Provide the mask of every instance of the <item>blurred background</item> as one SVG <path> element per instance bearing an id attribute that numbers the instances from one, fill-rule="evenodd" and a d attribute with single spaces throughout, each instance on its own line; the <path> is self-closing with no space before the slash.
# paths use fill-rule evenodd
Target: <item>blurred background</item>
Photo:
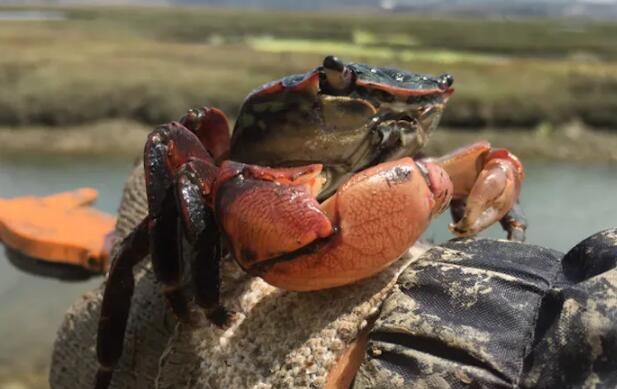
<path id="1" fill-rule="evenodd" d="M 441 1 L 315 0 L 301 3 L 292 0 L 132 1 L 12 1 L 0 0 L 0 197 L 49 194 L 82 186 L 93 186 L 101 192 L 97 207 L 112 213 L 117 209 L 123 182 L 141 153 L 147 132 L 153 125 L 177 119 L 190 107 L 208 105 L 223 108 L 233 119 L 247 93 L 262 83 L 293 73 L 302 73 L 320 64 L 324 54 L 334 54 L 347 61 L 362 62 L 433 74 L 448 72 L 454 75 L 456 91 L 428 148 L 429 154 L 439 154 L 482 138 L 519 154 L 527 168 L 527 179 L 521 198 L 529 219 L 528 242 L 565 251 L 590 234 L 617 224 L 617 208 L 613 204 L 617 183 L 617 0 L 457 0 Z M 50 352 L 55 332 L 68 306 L 87 290 L 99 285 L 101 280 L 71 284 L 30 276 L 14 270 L 0 253 L 0 388 L 46 388 Z M 448 239 L 447 218 L 441 218 L 424 236 L 436 242 Z M 498 227 L 483 235 L 504 237 Z"/>

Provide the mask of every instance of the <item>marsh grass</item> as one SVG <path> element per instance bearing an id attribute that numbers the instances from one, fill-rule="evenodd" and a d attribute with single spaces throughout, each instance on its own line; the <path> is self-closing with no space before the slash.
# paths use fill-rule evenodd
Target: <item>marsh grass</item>
<path id="1" fill-rule="evenodd" d="M 440 19 L 406 15 L 350 13 L 297 13 L 178 8 L 66 8 L 64 21 L 3 22 L 0 27 L 0 124 L 15 126 L 40 125 L 57 126 L 78 124 L 116 118 L 136 120 L 149 125 L 176 119 L 190 106 L 217 105 L 234 117 L 245 95 L 258 85 L 286 74 L 304 72 L 319 64 L 324 54 L 339 54 L 349 61 L 361 61 L 435 74 L 447 71 L 455 76 L 457 89 L 443 120 L 445 125 L 457 127 L 530 127 L 544 122 L 558 124 L 579 119 L 592 126 L 617 128 L 617 48 L 610 36 L 617 36 L 617 25 L 544 20 L 520 21 L 498 21 L 470 19 Z"/>

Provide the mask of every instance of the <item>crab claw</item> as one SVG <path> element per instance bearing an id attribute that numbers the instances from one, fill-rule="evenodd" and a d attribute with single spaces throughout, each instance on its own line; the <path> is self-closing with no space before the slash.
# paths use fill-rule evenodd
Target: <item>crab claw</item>
<path id="1" fill-rule="evenodd" d="M 452 198 L 453 192 L 453 183 L 445 170 L 438 165 L 425 161 L 416 161 L 416 164 L 424 175 L 429 188 L 432 193 L 432 198 L 434 202 L 432 206 L 431 218 L 434 218 L 444 212 L 448 207 Z"/>
<path id="2" fill-rule="evenodd" d="M 516 157 L 504 149 L 498 149 L 492 151 L 486 158 L 485 163 L 470 191 L 467 199 L 463 217 L 456 223 L 450 224 L 449 229 L 458 236 L 470 236 L 475 234 L 501 219 L 514 207 L 519 195 L 524 176 L 522 165 Z"/>
<path id="3" fill-rule="evenodd" d="M 218 182 L 215 207 L 232 252 L 243 268 L 273 285 L 288 290 L 304 291 L 328 288 L 348 284 L 374 275 L 398 259 L 422 234 L 435 214 L 444 209 L 452 192 L 452 185 L 447 174 L 437 165 L 426 163 L 418 165 L 409 157 L 398 160 L 382 163 L 353 175 L 335 194 L 320 204 L 316 201 L 313 181 L 321 171 L 321 165 L 311 165 L 287 169 L 274 169 L 229 162 L 222 164 Z"/>
<path id="4" fill-rule="evenodd" d="M 238 261 L 247 269 L 257 262 L 298 250 L 314 241 L 332 235 L 332 225 L 320 209 L 315 196 L 320 187 L 320 174 L 322 166 L 317 164 L 291 168 L 275 169 L 229 161 L 225 161 L 221 166 L 217 179 L 215 203 L 217 215 L 226 233 L 231 250 Z"/>

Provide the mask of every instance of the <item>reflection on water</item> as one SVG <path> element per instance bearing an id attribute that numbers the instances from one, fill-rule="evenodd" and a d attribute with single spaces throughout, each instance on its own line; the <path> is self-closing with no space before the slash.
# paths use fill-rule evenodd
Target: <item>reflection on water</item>
<path id="1" fill-rule="evenodd" d="M 601 165 L 575 165 L 559 163 L 528 163 L 527 168 L 527 180 L 523 190 L 522 201 L 529 220 L 528 241 L 564 251 L 593 232 L 617 225 L 617 208 L 610 200 L 617 191 L 617 171 L 612 167 Z M 100 284 L 101 278 L 85 283 L 66 283 L 27 275 L 14 270 L 8 263 L 2 251 L 0 255 L 0 343 L 0 387 L 7 375 L 19 371 L 28 371 L 33 365 L 46 366 L 55 332 L 68 306 L 84 292 Z M 131 160 L 108 159 L 86 160 L 67 158 L 42 159 L 38 160 L 29 159 L 18 161 L 0 160 L 0 198 L 31 194 L 44 195 L 84 186 L 94 186 L 101 194 L 96 207 L 108 212 L 114 212 L 117 208 L 124 180 L 131 169 Z M 449 215 L 444 215 L 426 231 L 425 237 L 439 241 L 451 238 L 447 230 Z M 499 227 L 494 227 L 484 236 L 501 237 L 505 236 Z"/>

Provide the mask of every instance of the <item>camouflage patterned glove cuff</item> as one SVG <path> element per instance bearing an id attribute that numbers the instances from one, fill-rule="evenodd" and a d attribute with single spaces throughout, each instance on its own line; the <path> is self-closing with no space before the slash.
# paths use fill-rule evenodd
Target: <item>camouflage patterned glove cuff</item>
<path id="1" fill-rule="evenodd" d="M 617 229 L 612 229 L 596 234 L 577 245 L 564 256 L 558 252 L 527 244 L 482 239 L 455 240 L 430 250 L 400 276 L 394 292 L 386 299 L 380 316 L 370 334 L 366 358 L 355 377 L 354 388 L 410 388 L 515 387 L 536 388 L 613 387 L 617 379 L 617 282 Z"/>

